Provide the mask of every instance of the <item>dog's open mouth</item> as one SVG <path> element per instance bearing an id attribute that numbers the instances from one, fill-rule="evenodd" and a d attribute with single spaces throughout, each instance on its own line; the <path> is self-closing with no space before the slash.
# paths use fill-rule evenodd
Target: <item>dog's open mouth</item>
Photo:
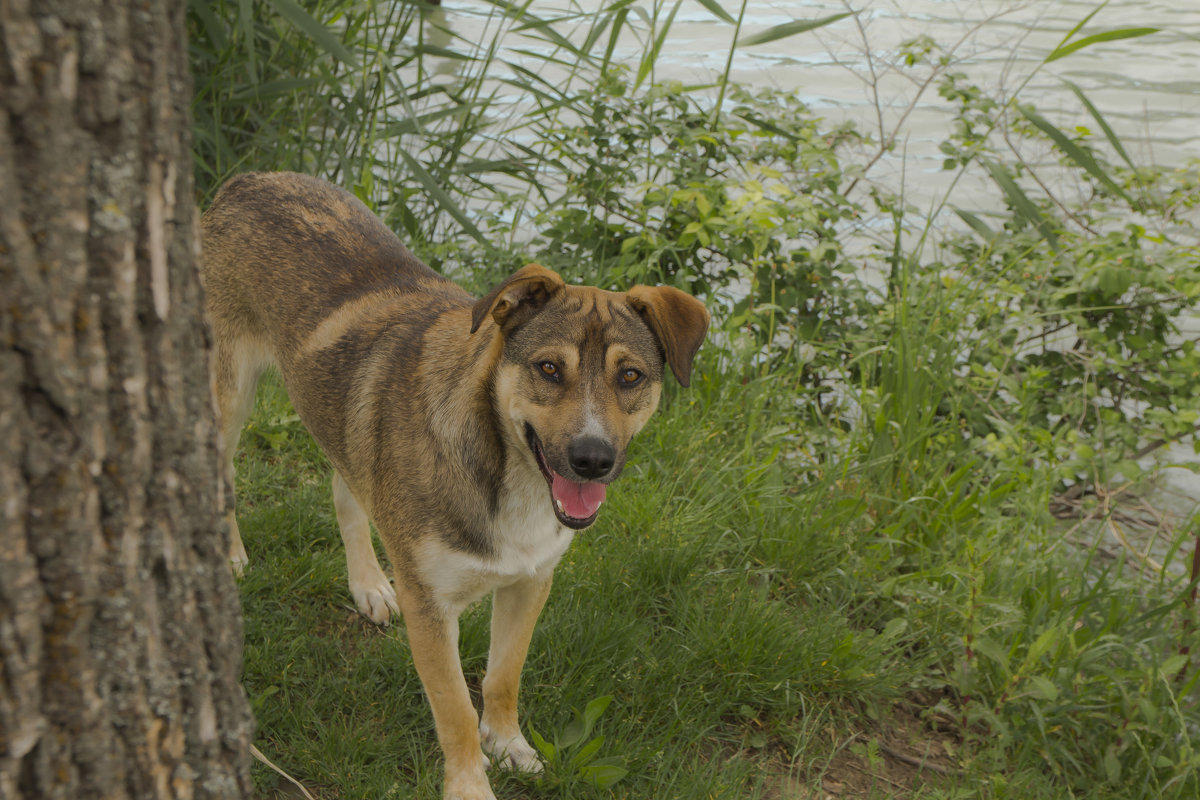
<path id="1" fill-rule="evenodd" d="M 563 477 L 550 468 L 539 439 L 531 426 L 526 424 L 526 436 L 528 444 L 548 485 L 555 515 L 562 524 L 576 530 L 588 527 L 594 522 L 600 506 L 606 497 L 606 484 L 596 482 L 575 482 Z"/>

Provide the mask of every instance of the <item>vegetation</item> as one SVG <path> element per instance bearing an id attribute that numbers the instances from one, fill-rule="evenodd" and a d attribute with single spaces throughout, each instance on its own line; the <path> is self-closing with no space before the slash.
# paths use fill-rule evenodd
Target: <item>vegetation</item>
<path id="1" fill-rule="evenodd" d="M 1196 576 L 1186 569 L 1196 518 L 1171 524 L 1135 502 L 1154 450 L 1194 440 L 1200 416 L 1200 356 L 1181 328 L 1200 296 L 1196 222 L 1200 169 L 1140 166 L 1082 90 L 1073 94 L 1095 124 L 1066 131 L 1021 98 L 971 84 L 955 48 L 917 39 L 875 70 L 901 70 L 913 80 L 913 104 L 939 97 L 955 111 L 941 148 L 956 182 L 985 178 L 993 195 L 964 201 L 952 188 L 934 214 L 922 214 L 873 170 L 897 152 L 895 131 L 829 125 L 785 93 L 655 82 L 654 67 L 680 5 L 618 1 L 549 18 L 540 6 L 495 2 L 485 42 L 464 42 L 422 3 L 191 1 L 198 183 L 207 199 L 227 174 L 246 169 L 301 169 L 349 186 L 429 261 L 478 290 L 529 259 L 598 285 L 668 282 L 705 296 L 718 319 L 690 391 L 669 390 L 597 524 L 568 553 L 532 647 L 522 705 L 548 766 L 542 778 L 493 775 L 498 797 L 808 797 L 823 789 L 855 797 L 1004 798 L 1194 798 L 1200 791 L 1200 673 L 1193 657 Z M 246 617 L 246 684 L 259 719 L 259 747 L 323 798 L 437 797 L 440 766 L 432 726 L 400 629 L 375 629 L 351 608 L 324 463 L 275 382 L 267 384 L 239 455 L 239 506 L 252 563 L 241 586 Z M 463 667 L 476 686 L 485 666 L 488 608 L 478 607 L 462 620 Z M 1151 29 L 1106 30 L 1089 16 L 1046 59 L 1047 66 L 1079 49 Z M 748 41 L 720 3 L 699 0 L 747 46 L 804 29 L 786 25 Z M 615 42 L 638 30 L 645 54 L 617 63 Z M 531 44 L 524 52 L 499 47 L 506 34 Z M 1156 546 L 1121 546 L 1139 528 Z M 808 25 L 856 23 L 846 13 Z"/>

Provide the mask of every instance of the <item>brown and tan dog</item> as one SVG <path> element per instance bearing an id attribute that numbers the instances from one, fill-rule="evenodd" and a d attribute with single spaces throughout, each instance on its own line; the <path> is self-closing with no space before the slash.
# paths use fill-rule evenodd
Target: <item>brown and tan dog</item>
<path id="1" fill-rule="evenodd" d="M 567 285 L 556 273 L 536 265 L 523 267 L 479 301 L 423 264 L 356 198 L 323 181 L 296 174 L 250 173 L 227 181 L 203 219 L 203 266 L 215 347 L 213 382 L 230 463 L 262 370 L 277 363 L 295 410 L 333 464 L 333 497 L 347 556 L 350 589 L 361 612 L 379 624 L 402 610 L 416 667 L 429 699 L 445 761 L 445 799 L 492 800 L 483 752 L 522 771 L 542 768 L 518 726 L 517 701 L 520 674 L 537 617 L 550 589 L 552 571 L 577 531 L 594 522 L 607 487 L 623 468 L 627 444 L 659 404 L 665 362 L 685 387 L 710 317 L 701 302 L 673 288 L 638 286 L 623 294 Z M 472 705 L 458 656 L 458 617 L 465 607 L 490 592 L 495 597 L 481 721 Z M 374 557 L 368 519 L 378 528 L 394 571 L 394 590 Z M 230 559 L 239 570 L 247 561 L 235 519 Z"/>

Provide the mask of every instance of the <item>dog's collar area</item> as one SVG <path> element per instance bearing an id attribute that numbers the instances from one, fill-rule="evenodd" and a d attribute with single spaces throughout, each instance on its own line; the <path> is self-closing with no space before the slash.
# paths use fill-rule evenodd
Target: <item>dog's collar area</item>
<path id="1" fill-rule="evenodd" d="M 540 439 L 530 424 L 526 423 L 525 430 L 527 443 L 547 483 L 553 511 L 560 523 L 569 528 L 579 530 L 590 526 L 598 516 L 598 509 L 604 498 L 605 486 L 600 483 L 582 483 L 571 481 L 559 475 L 549 466 Z M 591 513 L 583 516 L 574 516 L 569 513 L 562 495 L 569 495 L 573 497 L 572 507 L 592 508 Z"/>

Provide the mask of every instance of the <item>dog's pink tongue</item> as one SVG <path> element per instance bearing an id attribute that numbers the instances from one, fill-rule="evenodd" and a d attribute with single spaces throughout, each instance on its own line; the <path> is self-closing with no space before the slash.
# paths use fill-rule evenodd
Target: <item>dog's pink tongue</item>
<path id="1" fill-rule="evenodd" d="M 552 493 L 562 512 L 568 516 L 577 519 L 585 519 L 594 515 L 605 498 L 606 492 L 606 485 L 602 483 L 577 483 L 569 480 L 553 473 Z"/>

